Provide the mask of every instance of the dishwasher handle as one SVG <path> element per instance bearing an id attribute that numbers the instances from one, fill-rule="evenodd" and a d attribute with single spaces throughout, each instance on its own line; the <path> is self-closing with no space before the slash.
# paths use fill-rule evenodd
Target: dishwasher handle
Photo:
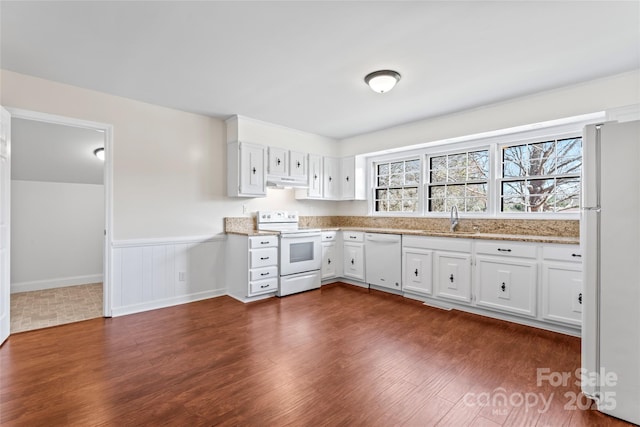
<path id="1" fill-rule="evenodd" d="M 365 240 L 369 242 L 384 243 L 401 243 L 401 236 L 393 234 L 365 234 Z"/>

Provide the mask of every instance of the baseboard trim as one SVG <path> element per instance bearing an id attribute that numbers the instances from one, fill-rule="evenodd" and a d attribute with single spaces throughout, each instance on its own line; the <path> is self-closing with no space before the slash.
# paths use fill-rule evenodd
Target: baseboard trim
<path id="1" fill-rule="evenodd" d="M 175 297 L 125 306 L 112 308 L 112 317 L 116 317 L 148 311 L 163 308 L 189 303 L 226 295 L 226 289 L 217 289 L 191 294 L 183 295 Z"/>
<path id="2" fill-rule="evenodd" d="M 103 274 L 92 274 L 94 275 L 75 276 L 33 281 L 12 283 L 11 286 L 11 294 L 16 293 L 33 291 L 51 289 L 63 287 L 82 285 L 96 283 L 103 283 Z"/>

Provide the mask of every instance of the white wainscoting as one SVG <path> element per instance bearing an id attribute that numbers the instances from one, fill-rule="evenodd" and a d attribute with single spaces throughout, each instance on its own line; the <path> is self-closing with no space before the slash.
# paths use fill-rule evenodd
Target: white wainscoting
<path id="1" fill-rule="evenodd" d="M 112 280 L 112 316 L 117 316 L 134 313 L 206 299 L 226 294 L 225 275 L 225 253 L 226 237 L 222 236 L 160 239 L 144 239 L 113 241 L 112 248 L 113 275 Z"/>

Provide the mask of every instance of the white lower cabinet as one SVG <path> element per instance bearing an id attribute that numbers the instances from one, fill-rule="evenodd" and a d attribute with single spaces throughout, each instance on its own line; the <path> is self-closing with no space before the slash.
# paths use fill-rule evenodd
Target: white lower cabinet
<path id="1" fill-rule="evenodd" d="M 364 282 L 365 282 L 365 268 L 364 264 L 365 260 L 364 255 L 364 233 L 360 232 L 349 232 L 345 231 L 343 234 L 343 274 L 345 278 L 349 278 Z"/>
<path id="2" fill-rule="evenodd" d="M 403 283 L 402 281 L 403 291 L 415 293 L 423 295 L 432 295 L 432 263 L 433 253 L 431 250 L 416 248 L 404 248 L 402 254 L 403 264 L 402 271 Z"/>
<path id="3" fill-rule="evenodd" d="M 336 277 L 337 273 L 336 264 L 337 266 L 336 251 L 336 242 L 322 242 L 322 279 L 328 279 Z"/>
<path id="4" fill-rule="evenodd" d="M 476 304 L 483 307 L 532 317 L 536 317 L 537 262 L 533 261 L 514 259 L 503 259 L 498 257 L 478 256 L 476 260 L 476 270 L 477 286 Z"/>
<path id="5" fill-rule="evenodd" d="M 541 306 L 543 319 L 550 321 L 577 326 L 581 326 L 582 308 L 582 272 L 581 255 L 579 247 L 574 245 L 559 245 L 544 247 L 543 252 L 542 277 L 542 302 Z"/>
<path id="6" fill-rule="evenodd" d="M 227 243 L 228 254 L 227 285 L 228 294 L 242 301 L 250 301 L 261 297 L 274 295 L 278 289 L 278 235 L 252 236 L 229 235 Z"/>
<path id="7" fill-rule="evenodd" d="M 434 256 L 435 273 L 434 277 L 436 289 L 436 295 L 440 297 L 466 303 L 471 302 L 471 254 L 463 253 L 445 252 L 435 251 Z"/>

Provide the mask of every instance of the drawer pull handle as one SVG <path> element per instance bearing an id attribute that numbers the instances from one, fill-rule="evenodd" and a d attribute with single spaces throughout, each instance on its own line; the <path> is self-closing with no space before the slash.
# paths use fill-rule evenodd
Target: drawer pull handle
<path id="1" fill-rule="evenodd" d="M 419 274 L 419 273 L 418 269 L 416 269 L 414 273 L 417 278 Z"/>
<path id="2" fill-rule="evenodd" d="M 349 236 L 350 239 L 357 239 L 357 236 Z"/>
<path id="3" fill-rule="evenodd" d="M 316 174 L 314 174 L 314 180 L 317 180 L 318 179 L 318 175 Z"/>
<path id="4" fill-rule="evenodd" d="M 498 248 L 497 250 L 501 252 L 510 252 L 513 250 L 509 249 Z"/>
<path id="5" fill-rule="evenodd" d="M 328 259 L 327 262 L 329 264 L 331 264 L 331 259 Z"/>
<path id="6" fill-rule="evenodd" d="M 454 276 L 452 273 L 449 278 L 450 282 L 453 283 L 454 281 Z"/>
<path id="7" fill-rule="evenodd" d="M 257 171 L 255 167 L 252 168 L 252 173 L 255 175 Z"/>
<path id="8" fill-rule="evenodd" d="M 260 257 L 260 260 L 267 260 L 271 257 Z"/>
<path id="9" fill-rule="evenodd" d="M 269 244 L 269 241 L 262 241 L 259 243 L 264 245 L 265 244 Z"/>
<path id="10" fill-rule="evenodd" d="M 328 178 L 329 182 L 333 181 L 332 180 L 332 178 L 330 175 Z"/>
<path id="11" fill-rule="evenodd" d="M 281 164 L 281 162 L 280 158 L 276 158 L 276 164 L 279 165 Z"/>
<path id="12" fill-rule="evenodd" d="M 573 257 L 581 258 L 582 257 L 581 254 L 576 254 L 574 253 L 570 255 Z"/>
<path id="13" fill-rule="evenodd" d="M 579 305 L 580 304 L 582 304 L 582 293 L 579 293 L 578 298 Z"/>
<path id="14" fill-rule="evenodd" d="M 502 282 L 502 283 L 501 287 L 500 287 L 503 292 L 507 291 L 506 290 L 506 286 L 505 282 Z"/>
<path id="15" fill-rule="evenodd" d="M 265 288 L 267 288 L 271 285 L 265 284 L 267 285 L 261 285 L 260 287 L 264 289 Z"/>
<path id="16" fill-rule="evenodd" d="M 268 272 L 264 273 L 259 274 L 262 276 L 267 276 L 271 274 Z"/>
<path id="17" fill-rule="evenodd" d="M 347 175 L 346 180 L 348 182 L 349 182 L 349 178 Z"/>
<path id="18" fill-rule="evenodd" d="M 351 264 L 354 265 L 354 260 L 352 257 L 351 262 Z"/>
<path id="19" fill-rule="evenodd" d="M 297 161 L 297 168 L 300 168 L 301 166 L 301 165 L 300 161 Z"/>

